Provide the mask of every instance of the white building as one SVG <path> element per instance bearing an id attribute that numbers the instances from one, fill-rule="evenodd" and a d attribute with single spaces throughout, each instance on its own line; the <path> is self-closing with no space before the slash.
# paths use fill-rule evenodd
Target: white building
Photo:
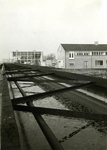
<path id="1" fill-rule="evenodd" d="M 75 69 L 92 68 L 107 68 L 107 44 L 98 44 L 98 42 L 95 42 L 95 44 L 61 44 L 58 49 L 57 52 L 58 67 L 61 68 L 71 69 Z"/>
<path id="2" fill-rule="evenodd" d="M 16 63 L 14 62 L 20 63 L 29 64 L 33 64 L 40 65 L 42 63 L 43 59 L 43 52 L 39 51 L 34 51 L 36 50 L 30 51 L 32 50 L 27 51 L 21 50 L 15 50 L 17 51 L 12 51 L 10 54 L 10 62 Z"/>

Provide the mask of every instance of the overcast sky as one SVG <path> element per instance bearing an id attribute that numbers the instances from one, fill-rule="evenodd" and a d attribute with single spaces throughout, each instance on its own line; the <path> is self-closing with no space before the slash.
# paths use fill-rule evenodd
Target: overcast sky
<path id="1" fill-rule="evenodd" d="M 0 0 L 0 60 L 4 58 L 9 58 L 9 53 L 13 50 L 38 50 L 43 51 L 44 55 L 51 53 L 56 53 L 60 43 L 79 44 L 92 44 L 97 41 L 101 44 L 107 44 L 107 16 L 106 18 L 107 12 L 107 0 Z"/>

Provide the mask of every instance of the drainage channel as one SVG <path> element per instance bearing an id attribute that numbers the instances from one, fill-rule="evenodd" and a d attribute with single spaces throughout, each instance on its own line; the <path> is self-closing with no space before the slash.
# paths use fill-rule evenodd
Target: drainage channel
<path id="1" fill-rule="evenodd" d="M 83 89 L 77 89 L 75 90 L 85 94 L 96 98 L 99 99 L 99 100 L 104 102 L 107 103 L 107 95 L 104 94 L 103 96 L 99 93 L 95 93 L 93 90 L 93 92 Z M 67 87 L 70 87 L 71 85 L 72 84 L 62 83 L 58 83 Z M 50 77 L 45 77 L 44 75 L 44 78 L 46 78 L 50 80 L 54 80 L 54 78 Z"/>
<path id="2" fill-rule="evenodd" d="M 103 149 L 106 150 L 106 135 L 103 131 L 102 133 L 98 131 L 95 127 L 95 122 L 89 120 L 87 121 L 83 119 L 77 119 L 69 117 L 70 118 L 60 116 L 46 115 L 42 115 L 42 116 L 57 138 L 59 142 L 63 147 L 64 149 L 69 150 L 73 150 L 71 149 L 78 150 L 88 150 L 92 149 L 97 150 Z M 26 144 L 28 149 L 35 150 L 33 149 L 40 150 L 51 150 L 51 149 L 47 141 L 39 127 L 31 113 L 19 112 L 17 112 L 17 116 L 18 114 L 19 118 L 21 121 L 18 121 L 18 123 L 20 127 L 23 132 Z M 36 107 L 53 108 L 67 110 L 69 109 L 54 98 L 56 97 L 46 97 L 48 98 L 40 99 L 38 100 L 33 102 Z M 36 87 L 33 82 L 18 82 L 22 88 L 26 93 L 28 95 L 35 93 L 41 93 L 45 91 L 40 87 L 36 85 Z M 14 91 L 15 97 L 19 97 L 21 96 L 19 91 L 17 89 L 15 84 L 13 82 L 12 85 Z M 24 145 L 23 148 L 25 147 Z"/>
<path id="3" fill-rule="evenodd" d="M 61 115 L 57 116 L 53 115 L 49 115 L 49 112 L 48 115 L 44 114 L 42 116 L 45 121 L 51 129 L 54 134 L 57 138 L 59 142 L 62 146 L 64 149 L 69 150 L 74 149 L 74 150 L 78 149 L 82 150 L 91 149 L 98 150 L 102 149 L 106 150 L 106 134 L 105 132 L 107 128 L 105 125 L 101 128 L 101 126 L 99 126 L 98 122 L 92 121 L 91 120 L 79 119 L 71 117 L 64 117 Z M 19 127 L 23 134 L 20 136 L 20 140 L 22 140 L 22 137 L 25 143 L 22 142 L 23 148 L 21 149 L 29 149 L 34 150 L 32 149 L 43 150 L 50 150 L 51 148 L 39 127 L 35 122 L 36 122 L 32 114 L 27 112 L 28 113 L 22 112 L 17 112 L 18 116 L 17 119 L 17 123 Z M 33 102 L 36 107 L 49 108 L 55 108 L 58 110 L 68 110 L 68 107 L 66 107 L 54 97 L 51 96 L 51 98 L 47 96 L 47 98 L 43 98 L 35 101 Z M 44 91 L 38 83 L 35 87 L 33 82 L 29 83 L 25 82 L 17 82 L 25 93 L 24 95 L 30 95 L 44 92 Z M 21 97 L 20 93 L 17 89 L 13 83 L 12 85 L 14 90 L 15 98 L 17 97 Z M 99 125 L 103 125 L 104 121 L 101 121 Z M 51 85 L 53 86 L 56 84 L 54 83 Z M 15 79 L 19 79 L 17 78 L 12 78 Z M 24 103 L 23 106 L 25 106 Z"/>

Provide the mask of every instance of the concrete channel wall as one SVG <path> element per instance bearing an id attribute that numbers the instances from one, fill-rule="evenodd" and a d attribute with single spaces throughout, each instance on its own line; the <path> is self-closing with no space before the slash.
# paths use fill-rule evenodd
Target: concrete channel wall
<path id="1" fill-rule="evenodd" d="M 2 80 L 1 69 L 2 65 L 0 65 L 0 142 L 1 140 L 1 116 L 2 104 Z M 0 143 L 0 150 L 1 148 L 1 141 Z"/>
<path id="2" fill-rule="evenodd" d="M 13 150 L 11 149 L 19 150 L 20 148 L 20 144 L 18 140 L 19 139 L 15 137 L 17 136 L 18 138 L 17 134 L 17 130 L 14 120 L 13 122 L 14 118 L 13 120 L 14 116 L 14 113 L 11 114 L 9 111 L 8 116 L 5 116 L 5 110 L 7 114 L 8 110 L 7 112 L 6 110 L 8 106 L 10 112 L 11 108 L 12 109 L 10 101 L 11 100 L 6 98 L 9 97 L 8 89 L 4 88 L 9 86 L 7 86 L 7 82 L 4 74 L 3 79 L 3 91 L 2 89 L 3 94 L 2 99 L 5 99 L 5 102 L 2 102 L 6 104 L 6 107 L 3 108 L 3 113 L 4 111 L 3 118 L 5 118 L 1 121 L 3 122 L 2 125 L 3 128 L 1 129 L 3 129 L 2 134 L 3 135 L 2 138 L 3 136 L 2 143 L 3 143 L 2 150 L 9 149 Z M 14 127 L 14 133 L 15 133 L 14 135 L 10 135 L 11 133 L 10 131 L 12 131 L 11 129 L 12 129 L 10 125 L 10 127 L 10 130 L 8 131 L 8 135 L 10 136 L 8 136 L 4 133 L 6 133 L 5 131 L 8 126 L 9 127 L 9 126 L 6 125 L 5 123 L 8 123 L 8 125 L 9 125 L 9 124 L 8 119 L 11 120 L 9 119 L 13 119 L 12 122 L 11 126 L 12 124 L 12 128 L 14 124 L 15 129 Z M 12 137 L 16 138 L 15 142 L 13 139 L 13 143 L 9 141 L 8 137 L 9 138 L 11 137 L 12 140 Z M 52 72 L 54 70 L 48 70 L 48 67 L 47 70 L 45 70 L 44 69 L 46 68 L 42 68 L 41 67 L 41 72 L 42 70 L 43 69 L 43 70 L 47 72 L 50 71 Z M 25 64 L 26 69 L 28 67 L 34 69 L 35 69 L 35 66 L 26 66 Z M 64 73 L 63 76 L 67 76 L 70 77 L 71 72 L 70 74 Z M 58 75 L 62 74 L 62 73 L 58 71 L 54 72 Z M 72 77 L 78 79 L 76 78 L 79 78 L 73 75 L 75 74 L 71 75 L 71 80 L 72 78 Z M 94 80 L 92 77 L 90 80 L 92 79 L 92 81 L 97 81 L 99 80 Z M 8 145 L 8 140 L 10 143 L 10 145 Z M 5 144 L 5 141 L 7 141 L 7 144 Z M 79 100 L 79 97 L 82 95 L 79 95 L 78 98 Z M 7 138 L 6 140 L 5 136 L 5 134 Z M 81 75 L 80 80 L 82 77 Z M 75 95 L 77 94 L 73 95 L 76 97 Z M 79 139 L 80 143 L 81 143 L 81 142 Z M 99 85 L 99 82 L 98 83 Z M 31 132 L 30 133 L 31 135 Z"/>
<path id="3" fill-rule="evenodd" d="M 21 150 L 20 144 L 18 131 L 16 123 L 13 109 L 9 94 L 8 85 L 6 77 L 5 73 L 4 75 L 4 70 L 3 67 L 0 73 L 0 77 L 1 81 L 0 84 L 3 86 L 0 86 L 1 87 L 2 87 L 0 91 L 1 97 L 0 101 L 1 107 L 0 111 L 2 115 L 1 119 L 0 117 L 1 123 L 1 130 L 0 128 L 1 134 L 1 140 L 0 138 L 1 142 L 0 141 L 1 145 L 1 149 L 4 150 L 8 150 L 6 149 L 13 150 Z"/>

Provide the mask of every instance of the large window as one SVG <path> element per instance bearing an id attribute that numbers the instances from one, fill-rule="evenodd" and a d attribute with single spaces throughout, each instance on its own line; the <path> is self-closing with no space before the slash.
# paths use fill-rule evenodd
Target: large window
<path id="1" fill-rule="evenodd" d="M 79 56 L 87 56 L 91 55 L 91 52 L 77 52 L 76 55 Z"/>
<path id="2" fill-rule="evenodd" d="M 103 64 L 103 60 L 95 60 L 95 65 L 98 66 L 102 66 Z"/>
<path id="3" fill-rule="evenodd" d="M 74 52 L 69 52 L 69 59 L 74 59 Z"/>
<path id="4" fill-rule="evenodd" d="M 95 56 L 102 55 L 100 56 L 105 55 L 106 55 L 106 52 L 100 52 L 102 51 L 98 52 L 92 52 L 92 55 Z"/>

